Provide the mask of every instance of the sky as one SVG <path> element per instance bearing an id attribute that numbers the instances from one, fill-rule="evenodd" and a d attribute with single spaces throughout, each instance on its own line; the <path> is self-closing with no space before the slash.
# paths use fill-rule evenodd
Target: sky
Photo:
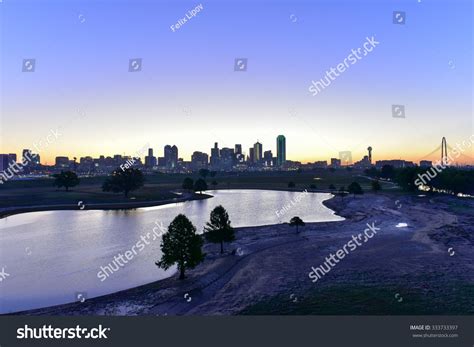
<path id="1" fill-rule="evenodd" d="M 338 157 L 340 151 L 351 151 L 353 160 L 359 160 L 372 145 L 374 159 L 437 160 L 441 152 L 425 157 L 439 146 L 444 135 L 451 147 L 473 135 L 473 79 L 472 0 L 391 0 L 231 1 L 110 1 L 90 1 L 4 0 L 0 3 L 1 33 L 0 74 L 1 78 L 0 153 L 21 153 L 22 148 L 32 148 L 52 132 L 61 134 L 49 144 L 40 146 L 41 163 L 53 163 L 56 156 L 77 157 L 122 154 L 133 155 L 147 144 L 154 148 L 155 155 L 162 156 L 165 144 L 178 145 L 180 157 L 189 160 L 193 151 L 209 152 L 215 141 L 222 147 L 232 147 L 238 142 L 246 152 L 257 140 L 276 155 L 276 136 L 286 135 L 287 159 L 305 162 Z M 308 89 L 312 81 L 321 79 L 331 67 L 335 67 L 366 41 L 368 36 L 379 42 L 373 50 L 348 68 L 314 97 Z M 200 12 L 174 31 L 169 27 L 201 3 Z M 406 118 L 393 118 L 392 105 L 404 105 Z M 247 58 L 246 71 L 234 71 L 235 58 Z M 393 11 L 404 11 L 405 24 L 393 24 Z M 141 71 L 129 72 L 130 59 L 141 59 Z M 24 59 L 34 59 L 34 71 L 23 72 Z M 474 159 L 473 146 L 464 153 Z"/>

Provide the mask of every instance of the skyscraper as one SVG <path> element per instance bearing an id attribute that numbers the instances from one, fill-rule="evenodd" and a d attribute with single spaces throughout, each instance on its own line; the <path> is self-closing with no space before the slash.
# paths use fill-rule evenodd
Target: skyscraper
<path id="1" fill-rule="evenodd" d="M 271 150 L 267 150 L 269 151 L 265 151 L 264 154 L 263 159 L 265 167 L 266 166 L 272 166 L 273 155 Z"/>
<path id="2" fill-rule="evenodd" d="M 277 138 L 277 165 L 279 166 L 283 165 L 286 161 L 286 139 L 284 135 L 279 135 Z"/>
<path id="3" fill-rule="evenodd" d="M 237 155 L 241 155 L 242 153 L 242 145 L 240 144 L 235 144 L 235 154 Z"/>
<path id="4" fill-rule="evenodd" d="M 191 162 L 191 166 L 192 170 L 197 171 L 201 169 L 207 169 L 208 165 L 208 154 L 197 151 L 196 151 L 192 153 Z"/>
<path id="5" fill-rule="evenodd" d="M 218 144 L 219 143 L 215 142 L 214 146 L 211 150 L 210 164 L 212 168 L 217 169 L 219 168 L 220 154 Z"/>
<path id="6" fill-rule="evenodd" d="M 234 149 L 230 148 L 225 148 L 225 147 L 220 150 L 220 168 L 223 170 L 231 170 L 233 166 L 235 163 L 235 156 Z"/>
<path id="7" fill-rule="evenodd" d="M 263 151 L 262 144 L 257 141 L 254 145 L 254 161 L 255 163 L 259 163 L 262 161 L 263 155 Z"/>
<path id="8" fill-rule="evenodd" d="M 167 168 L 175 168 L 177 167 L 178 159 L 178 149 L 176 145 L 171 146 L 167 144 L 164 148 L 164 156 Z"/>
<path id="9" fill-rule="evenodd" d="M 155 158 L 153 154 L 153 150 L 154 149 L 150 148 L 148 150 L 148 156 L 145 157 L 145 166 L 151 168 L 155 166 L 156 166 L 157 162 L 156 157 Z"/>
<path id="10" fill-rule="evenodd" d="M 0 154 L 0 172 L 7 170 L 10 163 L 9 162 L 9 155 L 7 154 Z"/>
<path id="11" fill-rule="evenodd" d="M 250 164 L 253 164 L 255 161 L 254 148 L 252 147 L 249 148 L 249 153 L 248 160 Z"/>
<path id="12" fill-rule="evenodd" d="M 17 155 L 15 153 L 12 153 L 8 154 L 9 163 L 12 164 L 16 163 L 17 161 Z"/>

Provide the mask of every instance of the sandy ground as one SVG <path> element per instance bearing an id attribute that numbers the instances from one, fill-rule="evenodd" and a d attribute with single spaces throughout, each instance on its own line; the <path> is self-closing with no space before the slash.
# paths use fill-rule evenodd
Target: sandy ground
<path id="1" fill-rule="evenodd" d="M 456 291 L 459 283 L 472 286 L 474 282 L 474 201 L 444 196 L 432 197 L 402 196 L 379 193 L 353 197 L 335 197 L 325 203 L 343 217 L 346 221 L 308 224 L 298 232 L 286 224 L 236 229 L 236 241 L 225 245 L 226 253 L 219 255 L 219 244 L 205 244 L 206 260 L 195 269 L 187 271 L 187 279 L 180 281 L 176 276 L 140 287 L 77 303 L 30 311 L 21 313 L 35 315 L 230 315 L 239 314 L 259 303 L 274 298 L 284 298 L 277 310 L 268 313 L 278 313 L 297 302 L 304 302 L 305 296 L 340 286 L 360 285 L 389 288 L 393 288 L 393 293 L 400 303 L 403 294 L 404 302 L 409 302 L 410 293 L 432 297 L 433 306 L 441 300 L 444 305 L 457 305 L 461 301 Z M 363 232 L 367 223 L 374 223 L 381 230 L 372 238 L 342 259 L 331 271 L 314 284 L 308 276 L 312 266 L 319 266 L 330 253 L 334 253 L 356 235 Z M 468 298 L 461 309 L 468 313 L 474 313 L 474 298 Z M 407 223 L 409 227 L 401 228 L 394 227 L 399 223 Z M 356 307 L 348 313 L 358 314 Z"/>

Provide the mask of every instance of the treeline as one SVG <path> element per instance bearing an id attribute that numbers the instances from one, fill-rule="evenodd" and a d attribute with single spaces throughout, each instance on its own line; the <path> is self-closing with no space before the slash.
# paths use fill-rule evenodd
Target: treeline
<path id="1" fill-rule="evenodd" d="M 375 167 L 364 171 L 369 176 L 392 181 L 398 184 L 403 190 L 410 191 L 417 191 L 419 187 L 424 186 L 454 193 L 474 194 L 474 170 L 469 170 L 450 167 L 443 168 L 441 167 L 410 167 L 397 169 L 389 165 L 385 165 L 378 171 Z"/>

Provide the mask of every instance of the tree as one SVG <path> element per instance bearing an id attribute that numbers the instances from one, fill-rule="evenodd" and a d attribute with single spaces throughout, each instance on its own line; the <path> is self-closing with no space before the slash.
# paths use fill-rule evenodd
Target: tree
<path id="1" fill-rule="evenodd" d="M 352 182 L 348 187 L 348 192 L 353 194 L 354 198 L 356 194 L 363 194 L 363 191 L 359 183 L 355 182 Z"/>
<path id="2" fill-rule="evenodd" d="M 330 184 L 329 186 L 329 190 L 334 191 L 332 190 L 336 190 L 336 186 L 335 188 L 334 184 Z"/>
<path id="3" fill-rule="evenodd" d="M 419 174 L 423 172 L 423 169 L 418 167 L 408 167 L 406 168 L 400 169 L 394 172 L 394 179 L 397 184 L 404 190 L 409 191 L 415 191 L 419 189 L 415 183 L 419 175 Z"/>
<path id="4" fill-rule="evenodd" d="M 346 190 L 345 192 L 345 187 L 343 186 L 341 186 L 339 190 L 338 194 L 341 198 L 343 201 L 343 199 L 347 194 Z"/>
<path id="5" fill-rule="evenodd" d="M 310 184 L 310 189 L 317 189 L 317 186 L 314 184 Z"/>
<path id="6" fill-rule="evenodd" d="M 381 170 L 380 177 L 387 179 L 393 180 L 395 177 L 395 170 L 393 166 L 389 165 L 383 165 Z"/>
<path id="7" fill-rule="evenodd" d="M 144 177 L 142 173 L 139 169 L 129 168 L 124 170 L 120 168 L 113 171 L 110 177 L 109 176 L 103 184 L 102 189 L 105 192 L 111 192 L 118 193 L 123 192 L 125 197 L 127 198 L 130 191 L 136 190 L 144 185 Z"/>
<path id="8" fill-rule="evenodd" d="M 333 167 L 332 167 L 328 169 L 330 170 L 329 171 L 332 173 L 333 173 L 337 170 Z"/>
<path id="9" fill-rule="evenodd" d="M 215 171 L 211 171 L 210 173 L 210 177 L 212 177 L 212 178 L 216 176 L 217 172 Z"/>
<path id="10" fill-rule="evenodd" d="M 291 218 L 289 225 L 293 227 L 294 226 L 296 226 L 296 230 L 298 234 L 298 229 L 300 225 L 301 227 L 305 226 L 305 224 L 301 218 L 297 216 Z"/>
<path id="11" fill-rule="evenodd" d="M 364 173 L 368 176 L 373 177 L 377 177 L 379 174 L 378 170 L 374 167 L 370 167 L 372 168 L 366 169 L 365 168 Z"/>
<path id="12" fill-rule="evenodd" d="M 288 183 L 288 188 L 294 188 L 295 187 L 295 183 L 291 181 L 291 182 Z"/>
<path id="13" fill-rule="evenodd" d="M 65 190 L 68 191 L 70 187 L 74 187 L 80 183 L 80 180 L 75 172 L 69 171 L 64 172 L 62 170 L 60 174 L 54 174 L 53 176 L 55 179 L 53 185 L 58 187 L 59 188 L 65 187 Z"/>
<path id="14" fill-rule="evenodd" d="M 228 214 L 223 206 L 219 205 L 213 209 L 210 215 L 210 221 L 206 223 L 206 227 L 204 229 L 207 240 L 213 243 L 220 243 L 221 247 L 221 255 L 223 252 L 223 242 L 230 242 L 235 239 L 234 230 L 231 225 Z"/>
<path id="15" fill-rule="evenodd" d="M 206 181 L 202 179 L 199 179 L 195 181 L 194 185 L 194 189 L 195 191 L 199 191 L 201 195 L 203 190 L 207 190 L 208 189 Z"/>
<path id="16" fill-rule="evenodd" d="M 218 185 L 218 182 L 215 180 L 214 179 L 211 183 L 214 187 Z"/>
<path id="17" fill-rule="evenodd" d="M 199 175 L 204 178 L 206 178 L 210 172 L 208 169 L 200 169 L 199 171 Z"/>
<path id="18" fill-rule="evenodd" d="M 371 185 L 373 191 L 376 192 L 381 190 L 382 188 L 380 182 L 377 180 L 372 180 Z"/>
<path id="19" fill-rule="evenodd" d="M 180 273 L 179 279 L 185 279 L 185 270 L 194 268 L 203 261 L 205 255 L 202 251 L 203 240 L 201 236 L 196 233 L 196 229 L 189 219 L 184 214 L 179 214 L 170 224 L 168 227 L 168 231 L 163 235 L 161 245 L 162 255 L 161 260 L 155 263 L 157 266 L 166 270 L 175 264 L 176 264 Z"/>
<path id="20" fill-rule="evenodd" d="M 187 177 L 183 180 L 182 187 L 183 189 L 188 190 L 193 190 L 194 184 L 194 180 L 192 178 L 188 177 Z"/>

